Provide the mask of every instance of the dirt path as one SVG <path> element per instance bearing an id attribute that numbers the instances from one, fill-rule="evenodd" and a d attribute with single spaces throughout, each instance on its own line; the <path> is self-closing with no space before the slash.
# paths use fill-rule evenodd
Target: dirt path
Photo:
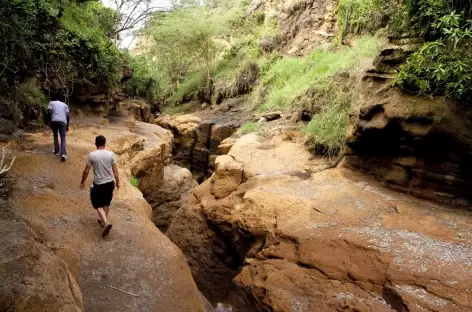
<path id="1" fill-rule="evenodd" d="M 55 253 L 64 260 L 79 282 L 84 298 L 85 311 L 204 311 L 201 298 L 182 254 L 149 220 L 150 207 L 144 200 L 140 192 L 129 184 L 129 177 L 122 173 L 122 189 L 116 191 L 109 216 L 114 226 L 108 237 L 102 239 L 95 210 L 91 208 L 88 190 L 80 190 L 79 185 L 87 154 L 94 149 L 93 142 L 95 135 L 104 134 L 111 142 L 131 133 L 124 124 L 101 125 L 99 120 L 90 118 L 73 125 L 68 137 L 68 161 L 62 162 L 52 154 L 51 133 L 38 133 L 27 136 L 27 142 L 21 146 L 12 175 L 17 182 L 13 190 L 10 202 L 25 217 L 32 227 Z M 148 126 L 138 126 L 138 131 L 149 137 L 155 136 Z M 154 144 L 146 144 L 147 149 L 162 141 L 156 136 Z M 87 181 L 88 186 L 91 182 L 91 176 Z"/>

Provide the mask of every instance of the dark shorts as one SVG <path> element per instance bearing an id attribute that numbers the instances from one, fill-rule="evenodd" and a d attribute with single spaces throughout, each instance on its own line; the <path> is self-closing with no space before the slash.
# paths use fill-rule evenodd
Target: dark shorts
<path id="1" fill-rule="evenodd" d="M 112 200 L 113 196 L 113 191 L 115 187 L 115 186 L 114 182 L 107 182 L 109 183 L 102 184 L 96 185 L 98 184 L 93 184 L 90 189 L 90 197 L 92 204 L 92 205 L 95 209 L 100 208 L 105 206 L 109 206 Z"/>

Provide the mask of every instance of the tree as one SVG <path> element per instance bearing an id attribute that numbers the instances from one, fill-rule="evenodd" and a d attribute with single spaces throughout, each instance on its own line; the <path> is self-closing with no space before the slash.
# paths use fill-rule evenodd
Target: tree
<path id="1" fill-rule="evenodd" d="M 148 41 L 147 45 L 148 53 L 152 54 L 155 60 L 169 76 L 175 88 L 177 87 L 182 78 L 188 71 L 197 69 L 203 70 L 207 88 L 211 83 L 211 70 L 216 56 L 221 49 L 216 38 L 222 33 L 223 23 L 210 16 L 206 8 L 198 5 L 198 6 L 181 7 L 171 12 L 163 12 L 155 15 L 146 28 L 144 32 L 145 41 Z"/>
<path id="2" fill-rule="evenodd" d="M 156 11 L 163 11 L 168 10 L 168 8 L 154 5 L 153 0 L 107 0 L 108 4 L 116 11 L 119 20 L 118 25 L 114 31 L 113 37 L 115 41 L 115 44 L 119 45 L 128 35 L 140 25 L 144 24 Z"/>

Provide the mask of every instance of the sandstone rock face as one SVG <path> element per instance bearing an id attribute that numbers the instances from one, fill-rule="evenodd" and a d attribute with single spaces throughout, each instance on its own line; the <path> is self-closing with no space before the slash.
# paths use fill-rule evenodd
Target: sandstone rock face
<path id="1" fill-rule="evenodd" d="M 335 36 L 336 30 L 336 14 L 337 2 L 330 0 L 305 0 L 289 2 L 284 2 L 269 0 L 256 0 L 252 2 L 250 11 L 262 11 L 266 13 L 267 18 L 271 18 L 275 14 L 273 18 L 277 18 L 281 34 L 281 38 L 266 38 L 262 43 L 262 49 L 270 52 L 274 46 L 281 46 L 283 52 L 288 54 L 299 55 L 312 51 L 316 46 L 331 41 Z M 270 40 L 274 43 L 266 42 Z"/>
<path id="2" fill-rule="evenodd" d="M 39 242 L 37 234 L 22 221 L 16 220 L 0 220 L 0 233 L 1 237 L 0 246 L 2 257 L 0 264 L 0 305 L 5 311 L 38 312 L 60 311 L 69 312 L 76 312 L 83 311 L 83 301 L 81 292 L 75 278 L 68 269 L 67 265 L 45 246 Z"/>
<path id="3" fill-rule="evenodd" d="M 152 123 L 154 118 L 151 112 L 151 108 L 149 104 L 141 100 L 129 99 L 130 100 L 125 100 L 119 103 L 119 105 L 122 110 L 126 110 L 130 112 L 132 116 L 134 116 L 137 120 L 145 122 Z"/>
<path id="4" fill-rule="evenodd" d="M 235 160 L 231 157 L 227 155 L 223 155 L 216 158 L 215 163 L 215 172 L 211 179 L 211 193 L 217 198 L 221 198 L 225 197 L 229 195 L 236 190 L 241 183 L 243 179 L 243 165 Z"/>
<path id="5" fill-rule="evenodd" d="M 191 173 L 188 169 L 180 167 L 176 165 L 168 165 L 163 168 L 163 177 L 161 180 L 155 179 L 149 179 L 146 176 L 146 180 L 152 180 L 152 184 L 147 183 L 146 186 L 140 186 L 147 201 L 153 209 L 152 220 L 154 223 L 162 232 L 166 232 L 171 223 L 176 211 L 179 209 L 188 196 L 190 189 L 198 185 Z"/>
<path id="6" fill-rule="evenodd" d="M 185 255 L 189 263 L 194 278 L 200 289 L 207 299 L 214 304 L 228 299 L 230 289 L 233 285 L 232 280 L 237 274 L 237 270 L 241 263 L 241 260 L 231 245 L 219 231 L 208 222 L 204 215 L 198 202 L 190 200 L 176 212 L 175 218 L 166 234 L 182 251 Z M 209 192 L 209 180 L 196 188 Z M 196 197 L 192 194 L 193 199 Z"/>
<path id="7" fill-rule="evenodd" d="M 455 198 L 459 202 L 463 198 L 472 199 L 469 192 L 472 180 L 472 131 L 469 125 L 472 121 L 469 111 L 464 104 L 448 100 L 436 99 L 432 100 L 407 94 L 392 85 L 393 76 L 391 74 L 412 50 L 410 46 L 395 46 L 385 49 L 376 61 L 376 66 L 366 74 L 362 86 L 362 105 L 357 119 L 353 126 L 347 139 L 348 146 L 344 165 L 367 172 L 390 187 L 421 197 L 439 200 Z"/>
<path id="8" fill-rule="evenodd" d="M 232 286 L 228 286 L 235 311 L 472 311 L 472 262 L 470 256 L 472 252 L 471 212 L 439 205 L 389 190 L 360 174 L 341 168 L 321 170 L 324 161 L 303 153 L 303 144 L 296 139 L 288 140 L 284 135 L 269 141 L 260 139 L 253 133 L 238 140 L 228 154 L 243 164 L 245 175 L 248 179 L 227 197 L 217 198 L 211 193 L 211 182 L 207 181 L 193 190 L 187 208 L 180 210 L 169 231 L 171 239 L 178 244 L 186 255 L 195 276 L 215 275 L 215 267 L 223 267 L 230 253 L 222 254 L 211 239 L 194 240 L 216 233 L 223 236 L 226 242 L 237 255 L 235 264 L 241 264 Z M 200 224 L 195 233 L 189 233 L 190 224 Z M 204 251 L 198 259 L 196 250 Z M 204 228 L 205 224 L 211 224 L 211 230 Z M 293 157 L 288 161 L 288 150 Z"/>
<path id="9" fill-rule="evenodd" d="M 236 140 L 233 138 L 228 138 L 224 140 L 223 140 L 218 147 L 218 154 L 220 155 L 224 155 L 228 154 L 228 153 L 234 144 Z"/>
<path id="10" fill-rule="evenodd" d="M 175 117 L 165 116 L 156 119 L 155 123 L 164 128 L 171 130 L 174 136 L 173 147 L 173 159 L 176 164 L 188 168 L 193 174 L 205 177 L 210 173 L 209 168 L 210 155 L 214 155 L 218 154 L 218 147 L 221 142 L 235 132 L 234 126 L 225 124 L 223 120 L 205 120 L 193 115 L 183 115 Z"/>

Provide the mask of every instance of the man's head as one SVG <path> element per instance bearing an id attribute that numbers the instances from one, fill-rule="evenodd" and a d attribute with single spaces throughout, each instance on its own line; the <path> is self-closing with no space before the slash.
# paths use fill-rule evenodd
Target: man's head
<path id="1" fill-rule="evenodd" d="M 97 136 L 95 140 L 95 144 L 97 148 L 104 147 L 105 147 L 106 143 L 106 138 L 102 135 L 98 135 L 100 136 Z"/>

